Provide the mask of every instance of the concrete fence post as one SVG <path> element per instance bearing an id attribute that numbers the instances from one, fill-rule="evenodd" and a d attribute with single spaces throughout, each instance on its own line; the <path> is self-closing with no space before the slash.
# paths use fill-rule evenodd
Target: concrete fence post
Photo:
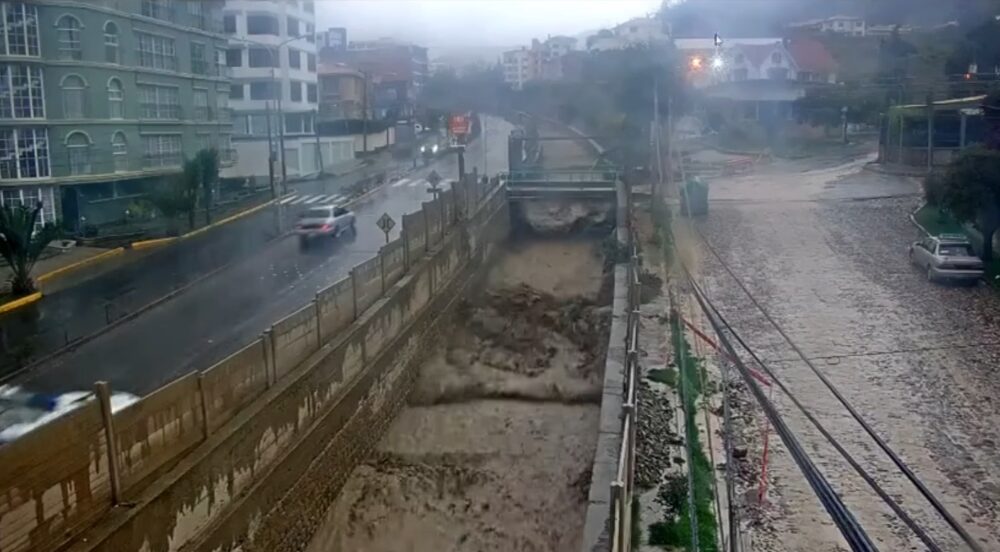
<path id="1" fill-rule="evenodd" d="M 380 272 L 381 280 L 381 291 L 380 295 L 384 295 L 386 291 L 385 263 L 385 255 L 381 250 L 378 255 L 379 261 Z"/>
<path id="2" fill-rule="evenodd" d="M 312 302 L 314 309 L 314 315 L 316 319 L 317 350 L 323 347 L 323 343 L 322 322 L 320 302 L 320 296 L 317 292 Z"/>
<path id="3" fill-rule="evenodd" d="M 267 378 L 267 387 L 270 388 L 276 383 L 276 372 L 274 348 L 273 337 L 273 332 L 270 328 L 262 333 L 262 338 L 264 349 L 264 355 L 265 367 Z"/>
<path id="4" fill-rule="evenodd" d="M 400 239 L 402 240 L 404 252 L 404 274 L 409 272 L 410 264 L 409 234 L 409 230 L 406 224 L 404 223 L 400 234 Z"/>
<path id="5" fill-rule="evenodd" d="M 623 547 L 621 536 L 621 524 L 624 522 L 623 490 L 620 482 L 614 481 L 610 485 L 610 514 L 608 520 L 609 523 L 608 532 L 610 539 L 612 551 L 627 552 Z"/>
<path id="6" fill-rule="evenodd" d="M 202 426 L 203 440 L 207 440 L 209 436 L 209 419 L 207 401 L 207 396 L 204 385 L 204 373 L 199 372 L 197 378 L 197 387 L 198 391 L 200 408 L 202 417 Z"/>
<path id="7" fill-rule="evenodd" d="M 423 220 L 423 224 L 425 236 L 425 252 L 430 250 L 430 226 L 428 218 L 427 219 L 426 208 L 425 210 L 421 204 L 420 215 Z"/>
<path id="8" fill-rule="evenodd" d="M 114 420 L 111 408 L 110 397 L 110 389 L 108 383 L 104 381 L 97 381 L 95 385 L 95 393 L 100 405 L 107 447 L 109 476 L 111 490 L 112 504 L 117 505 L 122 504 L 122 489 L 120 476 L 118 446 L 115 437 Z"/>
<path id="9" fill-rule="evenodd" d="M 352 291 L 352 310 L 353 316 L 352 320 L 357 320 L 359 315 L 358 308 L 358 289 L 356 273 L 356 269 L 351 269 L 350 274 L 351 283 Z"/>

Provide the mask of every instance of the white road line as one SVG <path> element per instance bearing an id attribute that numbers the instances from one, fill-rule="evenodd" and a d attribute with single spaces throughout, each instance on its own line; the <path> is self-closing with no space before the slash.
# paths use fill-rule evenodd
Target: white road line
<path id="1" fill-rule="evenodd" d="M 335 204 L 340 202 L 344 200 L 344 196 L 340 195 L 329 196 L 328 201 Z"/>
<path id="2" fill-rule="evenodd" d="M 318 202 L 322 200 L 327 196 L 324 195 L 317 195 L 311 199 L 306 202 L 306 204 L 312 204 Z"/>
<path id="3" fill-rule="evenodd" d="M 403 178 L 394 183 L 393 183 L 392 187 L 398 187 L 405 186 L 411 180 L 407 178 Z"/>
<path id="4" fill-rule="evenodd" d="M 429 182 L 424 179 L 420 179 L 413 181 L 410 185 L 410 187 L 418 187 L 422 186 L 429 185 Z"/>
<path id="5" fill-rule="evenodd" d="M 299 197 L 296 195 L 292 195 L 282 199 L 279 204 L 286 204 Z"/>
<path id="6" fill-rule="evenodd" d="M 300 204 L 310 199 L 313 196 L 311 196 L 305 195 L 307 196 L 302 196 L 290 204 L 294 205 Z"/>

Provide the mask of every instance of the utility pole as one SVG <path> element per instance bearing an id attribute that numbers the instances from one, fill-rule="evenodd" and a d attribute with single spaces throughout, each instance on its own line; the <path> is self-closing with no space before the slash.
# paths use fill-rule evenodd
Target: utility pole
<path id="1" fill-rule="evenodd" d="M 931 92 L 928 92 L 926 97 L 927 117 L 927 169 L 932 171 L 933 165 L 934 141 L 933 139 L 934 131 L 934 111 L 933 96 Z"/>
<path id="2" fill-rule="evenodd" d="M 654 154 L 654 158 L 656 162 L 657 180 L 653 187 L 653 194 L 654 199 L 658 198 L 662 192 L 663 182 L 663 169 L 660 134 L 661 134 L 659 115 L 658 77 L 654 76 L 653 89 L 653 126 L 651 130 L 653 131 L 652 141 L 655 149 Z"/>
<path id="3" fill-rule="evenodd" d="M 283 193 L 288 193 L 284 140 L 284 124 L 282 107 L 283 85 L 282 81 L 277 83 L 278 96 L 277 103 L 279 133 L 279 140 L 282 180 L 282 189 Z M 272 91 L 274 85 L 272 82 Z"/>
<path id="4" fill-rule="evenodd" d="M 847 128 L 848 122 L 847 121 L 848 107 L 844 105 L 841 109 L 842 138 L 842 142 L 846 145 L 848 142 L 847 132 Z"/>
<path id="5" fill-rule="evenodd" d="M 364 78 L 363 101 L 363 154 L 367 153 L 369 106 L 368 92 L 369 84 L 369 74 L 366 72 L 361 72 Z"/>
<path id="6" fill-rule="evenodd" d="M 318 116 L 318 110 L 314 110 L 313 130 L 316 138 L 316 151 L 319 173 L 320 178 L 324 171 L 323 159 L 318 125 L 319 121 Z"/>
<path id="7" fill-rule="evenodd" d="M 268 156 L 269 178 L 269 183 L 272 199 L 276 197 L 274 166 L 274 151 L 271 121 L 272 116 L 270 107 L 271 103 L 268 99 L 265 103 L 266 109 L 266 120 L 268 140 Z"/>

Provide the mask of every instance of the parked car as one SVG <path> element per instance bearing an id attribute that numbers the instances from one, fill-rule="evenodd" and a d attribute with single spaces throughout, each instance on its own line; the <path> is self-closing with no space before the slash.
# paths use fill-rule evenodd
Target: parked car
<path id="1" fill-rule="evenodd" d="M 966 236 L 951 234 L 943 234 L 938 236 L 931 236 L 915 242 L 909 246 L 909 256 L 912 263 L 925 270 L 927 280 L 931 282 L 939 280 L 951 280 L 974 284 L 984 276 L 984 264 L 975 254 Z"/>
<path id="2" fill-rule="evenodd" d="M 335 238 L 349 231 L 352 235 L 356 234 L 355 221 L 355 215 L 350 211 L 342 207 L 330 205 L 311 207 L 302 213 L 295 227 L 295 231 L 299 238 L 299 245 L 301 249 L 307 248 L 312 240 L 319 238 Z"/>

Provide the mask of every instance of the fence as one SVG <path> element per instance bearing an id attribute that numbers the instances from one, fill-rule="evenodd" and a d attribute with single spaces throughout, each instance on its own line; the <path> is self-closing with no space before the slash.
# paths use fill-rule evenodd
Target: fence
<path id="1" fill-rule="evenodd" d="M 402 237 L 383 246 L 375 257 L 354 267 L 349 276 L 318 292 L 314 300 L 279 321 L 256 340 L 203 372 L 194 372 L 172 382 L 112 415 L 108 384 L 96 383 L 95 394 L 69 413 L 15 441 L 0 447 L 0 552 L 58 548 L 120 504 L 136 498 L 153 479 L 230 420 L 327 343 L 344 333 L 343 357 L 327 362 L 310 377 L 325 377 L 335 372 L 344 382 L 363 368 L 365 359 L 375 357 L 405 322 L 396 314 L 374 314 L 368 325 L 379 329 L 362 338 L 343 332 L 402 278 L 427 251 L 438 247 L 447 227 L 460 220 L 479 219 L 478 208 L 494 210 L 501 206 L 505 196 L 477 183 L 461 186 L 468 203 L 459 203 L 450 192 L 424 205 L 421 211 L 403 216 Z M 434 255 L 443 257 L 414 275 L 413 294 L 408 308 L 411 313 L 428 301 L 436 279 L 452 278 L 460 267 L 461 246 L 452 238 Z"/>
<path id="2" fill-rule="evenodd" d="M 632 549 L 632 500 L 634 487 L 637 411 L 637 389 L 639 377 L 638 350 L 640 286 L 639 281 L 639 259 L 634 236 L 630 232 L 629 237 L 631 254 L 627 276 L 627 288 L 628 306 L 625 344 L 626 350 L 624 372 L 621 445 L 618 453 L 616 474 L 610 488 L 611 504 L 611 512 L 609 524 L 611 543 L 610 549 L 614 552 L 626 552 Z"/>

